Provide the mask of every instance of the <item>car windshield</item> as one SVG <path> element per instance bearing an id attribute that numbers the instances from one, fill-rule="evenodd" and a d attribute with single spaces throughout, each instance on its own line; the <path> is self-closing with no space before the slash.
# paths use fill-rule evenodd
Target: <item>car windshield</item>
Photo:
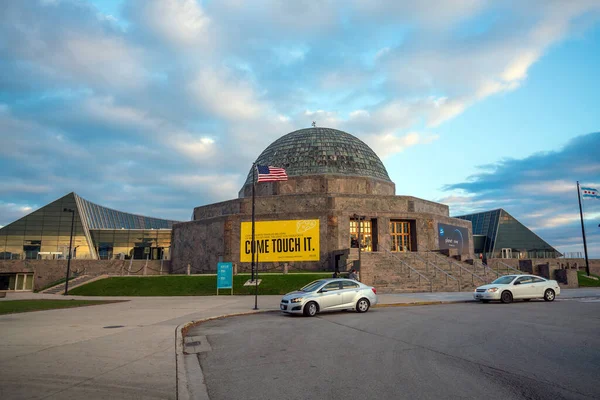
<path id="1" fill-rule="evenodd" d="M 306 292 L 313 292 L 323 284 L 327 281 L 324 280 L 318 280 L 312 282 L 300 289 L 301 291 Z"/>
<path id="2" fill-rule="evenodd" d="M 504 276 L 497 279 L 492 282 L 492 284 L 508 284 L 512 282 L 515 277 L 516 276 L 509 275 L 508 276 Z"/>

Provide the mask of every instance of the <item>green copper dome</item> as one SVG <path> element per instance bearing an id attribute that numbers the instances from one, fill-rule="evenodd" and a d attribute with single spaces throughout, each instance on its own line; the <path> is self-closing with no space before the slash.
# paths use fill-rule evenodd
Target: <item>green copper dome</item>
<path id="1" fill-rule="evenodd" d="M 264 150 L 256 160 L 256 164 L 285 168 L 289 177 L 309 175 L 332 174 L 375 178 L 391 182 L 383 163 L 371 148 L 355 136 L 339 130 L 327 128 L 315 127 L 294 131 L 276 140 Z M 252 168 L 247 177 L 245 185 L 252 183 Z"/>

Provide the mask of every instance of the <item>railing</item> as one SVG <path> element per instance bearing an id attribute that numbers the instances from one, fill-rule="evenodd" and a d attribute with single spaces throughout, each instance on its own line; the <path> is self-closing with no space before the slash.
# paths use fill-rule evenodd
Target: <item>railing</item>
<path id="1" fill-rule="evenodd" d="M 462 281 L 462 271 L 464 270 L 472 276 L 472 283 L 474 286 L 474 278 L 476 277 L 485 284 L 486 280 L 481 277 L 458 263 L 449 258 L 445 258 L 434 252 L 430 251 L 426 253 L 433 255 L 436 258 L 444 262 L 448 262 L 449 263 L 451 272 L 452 272 L 452 267 L 450 266 L 454 265 L 458 267 L 459 275 Z"/>
<path id="2" fill-rule="evenodd" d="M 419 256 L 417 252 L 414 252 L 410 254 L 412 254 L 414 258 L 417 258 L 424 262 L 427 268 L 428 264 L 432 264 L 431 265 L 434 269 L 433 268 L 434 273 L 434 277 L 437 277 L 437 272 L 438 270 L 445 274 L 446 278 L 446 286 L 448 283 L 448 278 L 452 279 L 452 280 L 456 281 L 458 289 L 459 292 L 460 290 L 460 282 L 455 278 L 451 275 L 439 267 L 434 263 Z"/>
<path id="3" fill-rule="evenodd" d="M 479 260 L 475 260 L 474 263 L 479 263 L 482 267 L 484 270 L 484 274 L 486 274 L 486 269 L 488 269 L 494 273 L 496 273 L 496 277 L 498 278 L 500 274 L 499 275 L 499 271 L 493 271 L 495 270 L 486 264 L 482 262 L 484 261 Z"/>
<path id="4" fill-rule="evenodd" d="M 583 259 L 584 257 L 582 252 L 566 252 L 559 258 L 568 259 Z"/>
<path id="5" fill-rule="evenodd" d="M 422 274 L 405 262 L 403 261 L 395 255 L 390 251 L 386 249 L 385 252 L 399 262 L 408 269 L 409 279 L 410 277 L 411 271 L 416 273 L 418 276 L 418 281 L 420 285 L 421 283 L 421 278 L 422 278 L 429 283 L 430 288 L 430 292 L 433 292 L 433 288 L 432 283 L 427 277 Z"/>
<path id="6" fill-rule="evenodd" d="M 498 263 L 503 265 L 507 268 L 506 270 L 508 274 L 509 270 L 509 269 L 514 271 L 518 273 L 518 274 L 522 274 L 522 271 L 519 270 L 501 261 L 497 261 Z M 496 268 L 499 270 L 499 267 Z"/>

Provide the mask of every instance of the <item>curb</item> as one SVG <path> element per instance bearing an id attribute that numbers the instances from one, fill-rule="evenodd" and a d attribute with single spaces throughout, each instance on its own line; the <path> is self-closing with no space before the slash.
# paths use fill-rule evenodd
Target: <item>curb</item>
<path id="1" fill-rule="evenodd" d="M 175 332 L 176 381 L 176 398 L 179 400 L 190 400 L 194 399 L 203 400 L 209 400 L 208 394 L 202 370 L 198 359 L 195 354 L 186 354 L 184 350 L 184 338 L 189 329 L 204 322 L 229 317 L 247 315 L 277 311 L 279 310 L 260 310 L 229 314 L 225 314 L 192 321 L 177 326 Z M 188 381 L 187 370 L 188 368 L 196 370 L 194 375 L 200 378 L 198 382 L 192 382 Z"/>
<path id="2" fill-rule="evenodd" d="M 468 303 L 477 302 L 474 300 L 455 300 L 451 301 L 422 301 L 406 303 L 398 303 L 378 304 L 373 307 L 375 308 L 398 307 L 421 306 L 431 305 L 450 304 Z"/>

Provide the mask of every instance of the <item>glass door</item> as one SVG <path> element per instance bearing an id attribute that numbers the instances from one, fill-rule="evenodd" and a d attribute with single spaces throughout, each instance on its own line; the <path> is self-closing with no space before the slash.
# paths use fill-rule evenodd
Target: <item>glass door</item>
<path id="1" fill-rule="evenodd" d="M 391 252 L 406 252 L 411 251 L 410 232 L 410 223 L 407 221 L 391 221 L 390 224 L 391 248 Z"/>
<path id="2" fill-rule="evenodd" d="M 33 286 L 33 274 L 17 274 L 10 277 L 9 284 L 9 290 L 22 291 L 28 291 L 32 290 Z"/>
<path id="3" fill-rule="evenodd" d="M 372 224 L 371 220 L 364 220 L 360 222 L 360 229 L 361 247 L 363 251 L 372 252 Z M 358 221 L 352 220 L 350 222 L 350 228 L 351 248 L 358 248 Z"/>

